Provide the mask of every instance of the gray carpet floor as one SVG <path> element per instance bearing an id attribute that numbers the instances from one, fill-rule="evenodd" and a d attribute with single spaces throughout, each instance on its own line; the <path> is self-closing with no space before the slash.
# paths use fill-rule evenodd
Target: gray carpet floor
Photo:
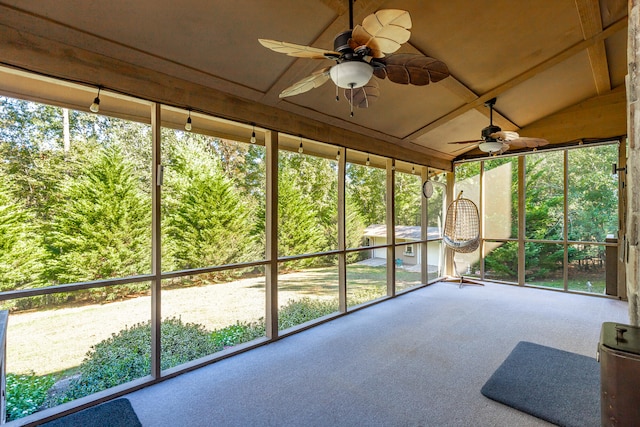
<path id="1" fill-rule="evenodd" d="M 550 424 L 482 396 L 480 389 L 520 341 L 527 341 L 589 356 L 595 357 L 601 325 L 605 321 L 628 323 L 627 303 L 617 300 L 496 284 L 462 287 L 449 283 L 438 283 L 356 312 L 278 341 L 126 395 L 144 426 L 515 426 L 545 426 Z"/>

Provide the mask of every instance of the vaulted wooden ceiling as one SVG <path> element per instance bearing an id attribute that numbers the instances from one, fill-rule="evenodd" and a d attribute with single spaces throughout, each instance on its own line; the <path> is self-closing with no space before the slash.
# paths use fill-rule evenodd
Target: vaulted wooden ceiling
<path id="1" fill-rule="evenodd" d="M 419 53 L 445 61 L 452 76 L 428 86 L 402 85 L 379 79 L 380 97 L 368 109 L 357 109 L 351 118 L 347 100 L 335 101 L 335 87 L 331 82 L 300 95 L 279 99 L 280 91 L 320 68 L 331 65 L 333 61 L 289 57 L 269 50 L 257 43 L 260 37 L 333 50 L 333 38 L 348 27 L 348 0 L 188 0 L 179 2 L 168 0 L 105 1 L 67 0 L 0 0 L 0 61 L 5 64 L 103 86 L 156 100 L 164 97 L 151 95 L 161 80 L 150 79 L 150 88 L 141 88 L 141 76 L 149 70 L 166 78 L 165 83 L 173 88 L 174 105 L 208 110 L 192 87 L 207 88 L 207 99 L 220 98 L 212 112 L 265 127 L 323 139 L 317 123 L 346 131 L 361 149 L 369 138 L 374 148 L 387 144 L 398 152 L 419 153 L 440 166 L 475 150 L 473 145 L 453 145 L 448 142 L 477 139 L 489 120 L 485 101 L 497 96 L 494 122 L 505 130 L 517 130 L 522 136 L 543 137 L 556 144 L 582 139 L 616 137 L 626 133 L 625 76 L 627 72 L 627 2 L 623 0 L 539 0 L 530 2 L 507 0 L 355 0 L 354 24 L 379 9 L 399 9 L 409 11 L 412 20 L 411 37 L 398 52 Z M 47 64 L 47 55 L 54 55 L 58 63 L 67 61 L 67 66 Z M 118 79 L 104 70 L 121 68 Z M 330 134 L 324 140 L 348 146 L 349 141 L 333 141 Z M 250 104 L 251 108 L 235 108 L 240 101 Z"/>

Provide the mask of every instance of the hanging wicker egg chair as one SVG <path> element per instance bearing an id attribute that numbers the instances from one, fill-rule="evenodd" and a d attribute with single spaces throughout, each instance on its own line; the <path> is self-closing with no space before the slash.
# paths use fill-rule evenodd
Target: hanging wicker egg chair
<path id="1" fill-rule="evenodd" d="M 443 238 L 443 242 L 450 248 L 456 252 L 465 253 L 469 253 L 475 251 L 479 246 L 480 240 L 479 217 L 477 206 L 470 200 L 462 197 L 462 190 L 456 198 L 447 208 Z"/>

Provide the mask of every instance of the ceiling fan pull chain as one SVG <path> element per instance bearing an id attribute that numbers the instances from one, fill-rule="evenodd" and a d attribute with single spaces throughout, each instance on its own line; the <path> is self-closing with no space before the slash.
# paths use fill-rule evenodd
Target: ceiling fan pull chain
<path id="1" fill-rule="evenodd" d="M 335 85 L 336 87 L 336 102 L 339 102 L 339 88 L 337 84 Z M 336 70 L 336 76 L 338 76 L 339 69 L 337 67 Z"/>
<path id="2" fill-rule="evenodd" d="M 350 85 L 350 117 L 352 117 L 354 116 L 353 107 L 353 101 L 354 89 L 354 85 L 352 82 Z"/>

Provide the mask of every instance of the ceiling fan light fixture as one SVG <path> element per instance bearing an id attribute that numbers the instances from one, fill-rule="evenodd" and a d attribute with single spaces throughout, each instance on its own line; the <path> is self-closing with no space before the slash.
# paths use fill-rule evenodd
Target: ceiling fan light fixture
<path id="1" fill-rule="evenodd" d="M 478 147 L 481 151 L 489 153 L 499 152 L 502 148 L 503 147 L 503 143 L 499 141 L 486 141 L 479 144 Z"/>
<path id="2" fill-rule="evenodd" d="M 339 87 L 347 89 L 359 88 L 369 82 L 373 74 L 373 67 L 368 63 L 360 61 L 347 61 L 334 65 L 330 70 L 330 76 L 333 82 Z"/>

